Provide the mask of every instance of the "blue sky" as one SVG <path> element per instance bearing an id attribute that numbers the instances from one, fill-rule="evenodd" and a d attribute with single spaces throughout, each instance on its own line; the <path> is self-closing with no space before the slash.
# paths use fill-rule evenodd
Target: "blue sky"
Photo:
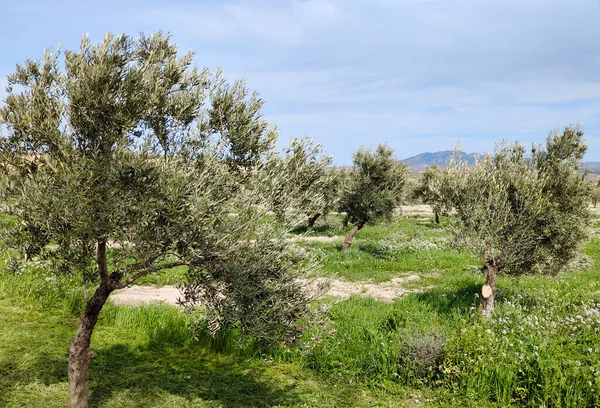
<path id="1" fill-rule="evenodd" d="M 128 1 L 1 1 L 3 21 L 0 27 L 0 98 L 4 94 L 5 75 L 27 57 L 40 58 L 44 47 L 76 48 L 84 32 L 98 42 L 107 31 L 135 35 L 160 29 L 170 32 L 182 51 L 195 50 L 197 66 L 221 68 L 229 79 L 245 77 L 250 87 L 258 90 L 267 103 L 263 114 L 278 124 L 284 140 L 309 134 L 322 144 L 338 164 L 347 164 L 357 147 L 387 141 L 402 159 L 424 151 L 451 150 L 459 139 L 466 152 L 489 152 L 500 139 L 541 142 L 553 127 L 581 121 L 586 131 L 589 148 L 586 160 L 600 160 L 600 0 L 284 0 Z"/>

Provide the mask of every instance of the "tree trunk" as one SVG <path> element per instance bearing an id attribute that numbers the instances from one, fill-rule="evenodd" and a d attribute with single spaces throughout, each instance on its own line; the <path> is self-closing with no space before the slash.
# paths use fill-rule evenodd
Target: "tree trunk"
<path id="1" fill-rule="evenodd" d="M 106 241 L 98 242 L 98 259 L 97 259 L 101 283 L 95 292 L 92 298 L 87 301 L 85 309 L 80 319 L 80 326 L 70 347 L 68 371 L 69 395 L 68 408 L 88 408 L 89 383 L 89 371 L 91 360 L 95 357 L 95 353 L 90 349 L 90 344 L 93 331 L 98 319 L 99 314 L 111 292 L 117 288 L 119 276 L 108 276 L 106 260 Z"/>
<path id="2" fill-rule="evenodd" d="M 87 302 L 85 310 L 80 319 L 80 326 L 70 347 L 68 372 L 69 392 L 69 408 L 88 408 L 89 381 L 89 369 L 91 361 L 95 354 L 90 348 L 91 336 L 99 314 L 109 295 L 111 290 L 101 285 L 96 291 L 93 297 Z"/>
<path id="3" fill-rule="evenodd" d="M 311 229 L 313 228 L 316 221 L 321 215 L 320 213 L 316 213 L 316 214 L 308 218 L 308 228 Z"/>
<path id="4" fill-rule="evenodd" d="M 483 286 L 480 299 L 481 311 L 484 317 L 491 318 L 494 312 L 495 302 L 495 297 L 497 289 L 497 278 L 499 270 L 498 265 L 492 260 L 485 260 L 486 276 L 486 284 Z"/>
<path id="5" fill-rule="evenodd" d="M 438 224 L 439 226 L 440 222 L 439 213 L 437 212 L 435 212 L 435 220 L 436 224 Z"/>
<path id="6" fill-rule="evenodd" d="M 343 251 L 347 250 L 350 246 L 356 233 L 364 226 L 364 223 L 360 222 L 356 224 L 355 224 L 353 228 L 350 232 L 349 234 L 344 241 L 342 246 L 341 251 Z"/>

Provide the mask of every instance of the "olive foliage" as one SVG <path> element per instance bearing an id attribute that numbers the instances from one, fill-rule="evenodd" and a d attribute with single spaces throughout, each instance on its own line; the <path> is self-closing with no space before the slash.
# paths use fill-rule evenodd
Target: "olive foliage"
<path id="1" fill-rule="evenodd" d="M 431 166 L 427 167 L 421 175 L 413 192 L 416 197 L 421 199 L 425 203 L 430 205 L 435 216 L 436 223 L 440 223 L 439 216 L 446 214 L 450 211 L 448 199 L 447 198 L 451 194 L 449 190 L 449 185 L 445 180 L 443 176 L 443 170 L 435 164 Z"/>
<path id="2" fill-rule="evenodd" d="M 497 273 L 518 274 L 536 273 L 555 274 L 566 269 L 578 256 L 578 250 L 587 236 L 587 226 L 590 216 L 587 206 L 589 202 L 589 189 L 584 174 L 580 172 L 583 156 L 586 150 L 583 131 L 577 126 L 568 126 L 563 131 L 555 130 L 547 138 L 544 146 L 533 146 L 530 155 L 526 155 L 526 148 L 519 143 L 499 145 L 493 154 L 488 154 L 470 168 L 465 162 L 455 161 L 445 170 L 445 180 L 449 193 L 445 199 L 455 208 L 459 222 L 455 231 L 457 241 L 464 242 L 483 258 L 488 282 L 494 295 L 496 290 L 496 277 Z M 493 297 L 491 308 L 487 307 L 487 314 L 493 313 Z"/>
<path id="3" fill-rule="evenodd" d="M 270 172 L 277 176 L 265 181 L 264 185 L 258 187 L 267 193 L 266 201 L 269 208 L 280 221 L 288 225 L 294 226 L 311 219 L 327 213 L 331 207 L 333 198 L 328 194 L 329 185 L 332 181 L 332 174 L 327 167 L 332 163 L 332 157 L 326 155 L 322 147 L 309 138 L 293 139 L 289 146 L 284 146 L 281 152 L 273 154 L 267 164 Z"/>
<path id="4" fill-rule="evenodd" d="M 455 163 L 447 171 L 448 185 L 452 188 L 452 178 L 458 185 L 454 186 L 455 196 L 451 197 L 461 222 L 460 234 L 466 233 L 472 248 L 482 255 L 487 253 L 506 273 L 519 274 L 534 272 L 557 273 L 564 269 L 577 255 L 577 250 L 587 235 L 587 225 L 590 215 L 587 207 L 589 190 L 583 173 L 579 171 L 586 148 L 583 138 L 583 132 L 578 126 L 570 126 L 561 131 L 556 130 L 548 136 L 545 146 L 533 146 L 530 157 L 526 155 L 525 147 L 518 143 L 498 146 L 494 154 L 488 154 L 471 168 Z"/>
<path id="5" fill-rule="evenodd" d="M 403 195 L 408 173 L 406 165 L 398 161 L 394 154 L 393 149 L 386 145 L 380 144 L 374 152 L 364 148 L 359 149 L 353 156 L 354 169 L 347 176 L 340 202 L 340 209 L 347 214 L 348 221 L 355 226 L 346 240 L 342 249 L 346 249 L 350 246 L 354 234 L 366 224 L 377 220 L 388 219 L 392 216 L 394 209 L 398 206 Z"/>
<path id="6" fill-rule="evenodd" d="M 7 100 L 0 109 L 0 167 L 12 179 L 4 184 L 7 210 L 19 220 L 6 236 L 9 244 L 27 255 L 23 258 L 39 257 L 53 262 L 55 273 L 84 274 L 98 287 L 88 299 L 69 356 L 69 406 L 87 407 L 89 365 L 94 354 L 90 349 L 90 339 L 101 309 L 112 291 L 128 286 L 147 274 L 177 266 L 187 266 L 189 282 L 184 294 L 189 304 L 199 300 L 208 309 L 211 333 L 228 326 L 238 326 L 242 332 L 269 341 L 297 337 L 297 320 L 310 312 L 308 295 L 295 277 L 310 264 L 304 254 L 291 247 L 280 232 L 262 223 L 264 194 L 254 186 L 283 176 L 269 171 L 268 158 L 278 134 L 259 114 L 263 102 L 240 82 L 228 85 L 221 76 L 192 66 L 192 53 L 180 56 L 167 35 L 158 33 L 137 38 L 107 34 L 103 41 L 95 45 L 85 36 L 78 51 L 45 52 L 41 60 L 25 60 L 8 78 Z"/>

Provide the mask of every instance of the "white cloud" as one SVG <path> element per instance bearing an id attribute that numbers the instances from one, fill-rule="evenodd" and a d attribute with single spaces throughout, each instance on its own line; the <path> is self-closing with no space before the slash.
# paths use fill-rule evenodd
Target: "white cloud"
<path id="1" fill-rule="evenodd" d="M 169 27 L 174 32 L 184 31 L 186 35 L 197 40 L 218 40 L 233 41 L 237 40 L 254 41 L 264 41 L 276 44 L 289 44 L 296 45 L 304 43 L 310 38 L 316 37 L 320 29 L 329 28 L 335 23 L 340 15 L 338 8 L 331 2 L 323 0 L 310 0 L 306 1 L 283 2 L 279 3 L 238 1 L 213 3 L 170 3 L 168 7 L 164 7 L 142 10 L 141 17 L 144 21 Z"/>
<path id="2" fill-rule="evenodd" d="M 388 139 L 403 155 L 449 148 L 460 138 L 466 150 L 481 151 L 502 137 L 541 141 L 553 126 L 582 121 L 590 139 L 590 156 L 600 160 L 600 42 L 600 27 L 596 21 L 600 8 L 598 0 L 491 0 L 487 1 L 453 0 L 233 0 L 200 2 L 176 0 L 166 6 L 135 0 L 116 14 L 112 10 L 121 5 L 114 0 L 94 5 L 94 13 L 84 12 L 86 7 L 63 3 L 42 9 L 23 10 L 15 4 L 6 33 L 12 38 L 35 38 L 35 50 L 67 40 L 78 41 L 81 33 L 72 38 L 73 25 L 60 29 L 56 18 L 42 18 L 44 13 L 53 13 L 52 17 L 67 13 L 77 27 L 89 27 L 95 38 L 108 29 L 131 33 L 161 29 L 171 32 L 183 50 L 195 49 L 199 66 L 222 67 L 229 78 L 246 77 L 250 87 L 257 89 L 266 100 L 265 115 L 281 124 L 284 139 L 309 133 L 321 142 L 343 162 L 349 161 L 351 151 L 361 144 L 375 143 Z M 0 57 L 0 66 L 17 62 Z M 19 42 L 19 48 L 11 52 L 20 56 L 25 48 Z M 31 22 L 31 15 L 38 13 L 38 25 Z M 35 26 L 36 31 L 20 28 Z"/>

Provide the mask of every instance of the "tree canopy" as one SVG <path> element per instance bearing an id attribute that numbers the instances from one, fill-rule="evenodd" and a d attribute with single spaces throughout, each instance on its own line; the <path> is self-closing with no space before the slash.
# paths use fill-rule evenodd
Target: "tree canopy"
<path id="1" fill-rule="evenodd" d="M 328 185 L 331 181 L 333 174 L 326 168 L 332 163 L 332 157 L 325 155 L 323 147 L 308 138 L 293 139 L 289 146 L 284 146 L 281 153 L 272 155 L 267 164 L 271 173 L 279 175 L 265 181 L 264 185 L 257 187 L 263 189 L 267 194 L 266 200 L 269 207 L 275 214 L 278 219 L 286 224 L 293 226 L 304 220 L 326 212 L 331 205 L 331 197 L 326 195 Z"/>
<path id="2" fill-rule="evenodd" d="M 406 165 L 398 161 L 394 154 L 393 149 L 386 145 L 380 144 L 374 152 L 364 148 L 359 149 L 353 156 L 354 169 L 347 178 L 340 202 L 340 210 L 346 212 L 348 219 L 355 227 L 346 240 L 342 249 L 346 249 L 350 246 L 354 234 L 367 223 L 382 219 L 389 218 L 399 203 L 403 194 L 407 173 Z"/>
<path id="3" fill-rule="evenodd" d="M 556 130 L 549 135 L 544 146 L 533 146 L 530 155 L 526 155 L 525 147 L 518 143 L 499 145 L 494 154 L 488 154 L 471 168 L 463 162 L 455 161 L 445 172 L 445 181 L 450 191 L 448 199 L 456 210 L 459 222 L 456 232 L 457 241 L 465 242 L 484 259 L 488 284 L 492 291 L 491 296 L 482 295 L 485 300 L 491 299 L 491 303 L 484 305 L 484 312 L 491 314 L 493 310 L 493 297 L 496 291 L 496 275 L 500 272 L 512 274 L 540 273 L 555 274 L 565 269 L 577 256 L 579 247 L 587 236 L 589 190 L 584 174 L 580 172 L 583 156 L 586 150 L 582 130 L 577 126 L 568 126 L 562 131 Z"/>
<path id="4" fill-rule="evenodd" d="M 212 333 L 231 324 L 262 340 L 293 339 L 298 333 L 297 319 L 309 313 L 310 296 L 296 279 L 300 271 L 310 266 L 304 254 L 290 246 L 279 231 L 262 223 L 264 194 L 251 184 L 283 176 L 269 172 L 268 155 L 277 137 L 277 130 L 260 117 L 261 100 L 240 82 L 228 85 L 220 75 L 192 67 L 192 53 L 180 56 L 167 35 L 158 33 L 137 38 L 109 34 L 97 45 L 84 36 L 78 51 L 45 52 L 42 60 L 28 60 L 8 77 L 8 95 L 0 113 L 4 129 L 0 143 L 0 163 L 4 172 L 19 176 L 7 185 L 8 211 L 19 219 L 10 233 L 10 243 L 30 256 L 40 256 L 54 261 L 56 273 L 86 273 L 98 287 L 87 301 L 69 356 L 69 406 L 87 407 L 89 365 L 94 354 L 89 348 L 91 336 L 101 309 L 112 291 L 128 286 L 144 275 L 176 266 L 187 266 L 189 281 L 184 298 L 190 305 L 200 300 L 207 309 Z"/>

